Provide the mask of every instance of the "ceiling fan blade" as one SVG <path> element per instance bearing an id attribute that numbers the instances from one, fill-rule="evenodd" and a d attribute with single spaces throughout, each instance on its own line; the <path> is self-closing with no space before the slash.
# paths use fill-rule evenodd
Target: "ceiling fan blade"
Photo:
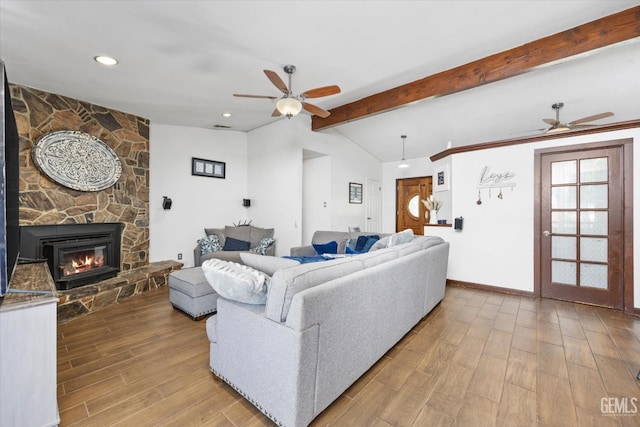
<path id="1" fill-rule="evenodd" d="M 576 129 L 583 129 L 597 127 L 600 125 L 592 124 L 580 124 L 576 125 L 570 125 L 571 130 Z"/>
<path id="2" fill-rule="evenodd" d="M 615 114 L 611 112 L 604 112 L 606 113 L 602 113 L 595 115 L 586 117 L 570 122 L 569 125 L 575 125 L 591 121 L 593 121 L 613 116 Z"/>
<path id="3" fill-rule="evenodd" d="M 339 93 L 342 91 L 337 85 L 330 85 L 332 86 L 327 86 L 313 89 L 306 91 L 299 96 L 306 98 L 315 98 L 327 96 Z"/>
<path id="4" fill-rule="evenodd" d="M 322 118 L 327 118 L 330 114 L 331 113 L 315 105 L 304 102 L 302 102 L 303 108 L 307 111 Z"/>
<path id="5" fill-rule="evenodd" d="M 284 82 L 279 76 L 276 72 L 269 70 L 263 70 L 266 75 L 271 82 L 281 91 L 285 94 L 289 94 L 289 90 Z"/>
<path id="6" fill-rule="evenodd" d="M 555 126 L 559 124 L 559 121 L 555 119 L 543 119 L 543 123 L 544 122 L 552 126 Z"/>
<path id="7" fill-rule="evenodd" d="M 273 100 L 278 98 L 274 96 L 253 95 L 243 94 L 233 94 L 233 96 L 238 97 L 254 98 L 267 99 L 271 99 Z"/>
<path id="8" fill-rule="evenodd" d="M 278 109 L 276 109 L 278 108 L 274 109 L 274 111 L 273 111 L 271 116 L 274 117 L 278 117 L 282 115 Z"/>

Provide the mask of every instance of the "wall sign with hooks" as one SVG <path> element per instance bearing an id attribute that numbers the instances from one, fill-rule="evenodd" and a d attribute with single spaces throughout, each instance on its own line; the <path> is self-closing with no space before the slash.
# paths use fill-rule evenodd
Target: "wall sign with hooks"
<path id="1" fill-rule="evenodd" d="M 510 188 L 512 192 L 517 185 L 514 179 L 517 173 L 509 171 L 497 172 L 492 172 L 490 166 L 486 166 L 482 169 L 477 187 L 478 189 L 478 198 L 476 203 L 481 206 L 482 202 L 482 189 L 488 189 L 488 197 L 491 198 L 491 189 L 499 189 L 498 199 L 503 199 L 504 195 L 503 188 Z"/>

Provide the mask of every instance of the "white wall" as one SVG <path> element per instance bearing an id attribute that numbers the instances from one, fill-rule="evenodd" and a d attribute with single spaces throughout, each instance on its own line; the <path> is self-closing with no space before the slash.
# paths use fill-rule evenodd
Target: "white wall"
<path id="1" fill-rule="evenodd" d="M 640 139 L 640 129 L 620 131 L 553 140 L 532 144 L 525 144 L 458 154 L 451 156 L 451 167 L 452 183 L 451 194 L 452 215 L 464 217 L 464 231 L 456 232 L 449 228 L 433 227 L 433 234 L 439 234 L 451 243 L 448 277 L 450 279 L 533 292 L 534 286 L 534 150 L 547 147 L 571 145 L 627 138 L 634 138 L 634 164 L 640 164 L 640 148 L 637 143 Z M 483 166 L 490 166 L 494 172 L 512 171 L 516 173 L 514 190 L 503 189 L 503 199 L 497 199 L 498 190 L 494 188 L 490 199 L 487 190 L 482 190 L 482 204 L 478 206 L 478 183 Z M 640 219 L 640 174 L 634 173 L 634 222 Z M 636 274 L 634 285 L 635 307 L 640 307 L 640 277 Z M 640 231 L 637 227 L 634 231 L 634 246 L 640 245 Z M 634 251 L 634 266 L 640 266 L 640 251 Z"/>
<path id="2" fill-rule="evenodd" d="M 204 237 L 204 227 L 222 227 L 248 218 L 251 208 L 242 207 L 242 199 L 247 197 L 247 133 L 241 132 L 151 124 L 150 131 L 150 199 L 149 206 L 150 262 L 170 259 L 177 260 L 177 254 L 182 253 L 185 266 L 194 266 L 193 251 L 197 240 Z M 222 179 L 196 176 L 191 175 L 191 157 L 226 162 L 226 178 Z M 166 211 L 162 209 L 162 196 L 169 196 L 173 201 L 172 209 Z"/>
<path id="3" fill-rule="evenodd" d="M 325 154 L 330 157 L 331 171 L 329 182 L 316 184 L 326 186 L 330 192 L 327 209 L 317 213 L 329 218 L 327 223 L 332 230 L 347 230 L 349 226 L 359 226 L 364 229 L 365 204 L 348 204 L 348 182 L 366 183 L 366 177 L 380 180 L 382 175 L 381 164 L 378 160 L 343 136 L 333 130 L 314 132 L 310 130 L 310 118 L 305 116 L 298 116 L 291 120 L 281 119 L 270 125 L 250 131 L 248 137 L 248 186 L 251 198 L 256 200 L 255 209 L 252 201 L 251 216 L 255 223 L 264 226 L 274 227 L 277 241 L 276 251 L 277 255 L 288 255 L 291 247 L 310 243 L 302 240 L 302 209 L 303 149 Z"/>

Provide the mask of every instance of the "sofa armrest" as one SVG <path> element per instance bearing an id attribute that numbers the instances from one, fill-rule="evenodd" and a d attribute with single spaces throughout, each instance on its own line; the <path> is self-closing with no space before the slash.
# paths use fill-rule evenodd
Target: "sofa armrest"
<path id="1" fill-rule="evenodd" d="M 276 242 L 275 242 L 265 250 L 265 255 L 271 256 L 275 256 L 276 252 L 275 250 Z"/>
<path id="2" fill-rule="evenodd" d="M 312 245 L 307 245 L 309 246 L 292 247 L 290 250 L 290 256 L 315 256 L 318 254 L 317 253 Z"/>
<path id="3" fill-rule="evenodd" d="M 194 249 L 194 267 L 197 267 L 201 265 L 201 248 L 199 244 L 198 243 Z"/>

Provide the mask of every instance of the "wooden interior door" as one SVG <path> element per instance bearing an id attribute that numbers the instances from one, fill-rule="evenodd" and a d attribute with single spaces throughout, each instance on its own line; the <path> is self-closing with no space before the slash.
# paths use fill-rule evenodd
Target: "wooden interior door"
<path id="1" fill-rule="evenodd" d="M 622 309 L 624 293 L 623 226 L 623 178 L 622 147 L 607 147 L 585 150 L 542 154 L 540 158 L 540 226 L 541 296 Z"/>
<path id="2" fill-rule="evenodd" d="M 397 179 L 396 198 L 396 205 L 397 209 L 396 220 L 396 232 L 411 228 L 415 235 L 424 235 L 424 225 L 429 222 L 428 212 L 421 201 L 428 198 L 432 193 L 432 177 L 421 177 L 401 179 Z"/>

